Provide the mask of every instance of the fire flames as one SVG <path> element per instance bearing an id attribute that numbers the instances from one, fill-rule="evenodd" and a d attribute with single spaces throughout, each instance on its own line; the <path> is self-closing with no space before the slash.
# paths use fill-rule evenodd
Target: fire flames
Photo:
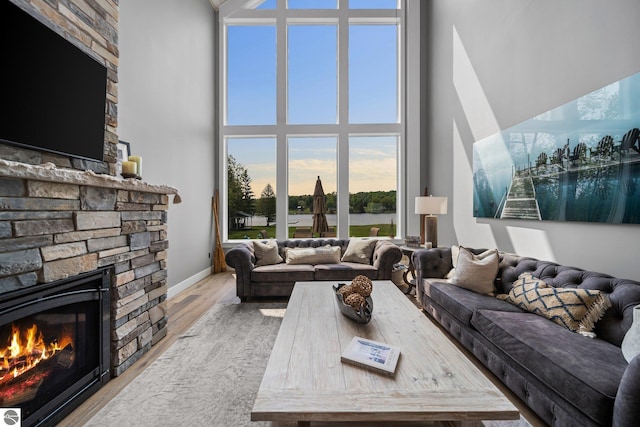
<path id="1" fill-rule="evenodd" d="M 12 325 L 12 331 L 7 348 L 0 348 L 0 383 L 4 382 L 17 377 L 33 368 L 39 363 L 50 358 L 57 352 L 63 349 L 73 341 L 70 337 L 55 339 L 48 343 L 45 342 L 42 332 L 38 330 L 37 325 L 33 324 L 32 326 L 21 331 L 16 325 Z"/>

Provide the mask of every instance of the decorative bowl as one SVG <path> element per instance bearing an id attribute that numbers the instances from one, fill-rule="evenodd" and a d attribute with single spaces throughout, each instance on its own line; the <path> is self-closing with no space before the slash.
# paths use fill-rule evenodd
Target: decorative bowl
<path id="1" fill-rule="evenodd" d="M 347 285 L 344 283 L 339 283 L 338 285 L 333 287 L 337 302 L 342 314 L 358 323 L 364 324 L 368 323 L 371 319 L 372 312 L 373 308 L 373 301 L 371 296 L 365 298 L 366 302 L 364 306 L 359 310 L 354 309 L 353 307 L 345 303 L 341 294 L 336 292 L 342 287 Z"/>

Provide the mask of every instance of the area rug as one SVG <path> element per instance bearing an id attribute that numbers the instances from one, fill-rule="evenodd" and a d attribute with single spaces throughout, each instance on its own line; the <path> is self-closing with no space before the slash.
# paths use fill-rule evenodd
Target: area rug
<path id="1" fill-rule="evenodd" d="M 287 305 L 283 303 L 245 303 L 243 304 L 217 305 L 207 312 L 162 355 L 129 384 L 88 422 L 85 426 L 133 426 L 138 427 L 155 426 L 267 426 L 271 423 L 250 421 L 250 412 Z"/>
<path id="2" fill-rule="evenodd" d="M 162 355 L 121 391 L 118 396 L 107 404 L 85 425 L 93 427 L 128 427 L 201 426 L 240 427 L 244 426 L 261 427 L 271 426 L 271 422 L 250 422 L 250 412 L 286 308 L 284 303 L 245 303 L 241 304 L 217 305 L 207 312 Z M 522 418 L 515 421 L 488 421 L 464 424 L 476 427 L 528 427 L 529 423 Z"/>

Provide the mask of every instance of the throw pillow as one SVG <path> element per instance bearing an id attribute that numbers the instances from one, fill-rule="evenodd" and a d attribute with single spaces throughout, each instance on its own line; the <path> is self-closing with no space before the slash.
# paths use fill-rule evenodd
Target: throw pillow
<path id="1" fill-rule="evenodd" d="M 455 245 L 451 247 L 452 258 L 452 262 L 453 268 L 449 271 L 445 277 L 446 279 L 450 279 L 454 277 L 459 256 L 461 246 Z M 475 256 L 479 259 L 483 259 L 488 256 L 494 254 L 492 253 L 498 250 L 487 250 Z"/>
<path id="2" fill-rule="evenodd" d="M 460 247 L 456 268 L 453 277 L 449 280 L 451 284 L 483 294 L 492 294 L 495 290 L 494 282 L 498 273 L 499 265 L 499 257 L 497 249 L 484 252 L 481 257 L 474 254 L 468 248 Z"/>
<path id="3" fill-rule="evenodd" d="M 453 267 L 452 268 L 447 274 L 445 277 L 446 279 L 450 279 L 454 277 L 455 273 L 455 269 L 457 265 L 457 262 L 459 255 L 460 246 L 454 245 L 451 247 L 452 259 L 452 263 Z"/>
<path id="4" fill-rule="evenodd" d="M 256 266 L 262 266 L 276 264 L 283 262 L 282 258 L 278 252 L 278 246 L 276 240 L 270 240 L 265 243 L 255 240 L 253 243 L 254 252 L 256 259 Z"/>
<path id="5" fill-rule="evenodd" d="M 341 250 L 340 246 L 334 246 L 326 245 L 326 246 L 315 248 L 288 248 L 286 252 L 286 264 L 336 264 L 340 262 L 340 258 Z"/>
<path id="6" fill-rule="evenodd" d="M 370 264 L 373 251 L 377 242 L 375 239 L 350 239 L 346 250 L 341 260 L 344 262 L 350 262 L 366 264 Z"/>
<path id="7" fill-rule="evenodd" d="M 522 273 L 507 296 L 506 300 L 529 312 L 543 316 L 568 329 L 591 337 L 595 336 L 592 332 L 597 322 L 611 305 L 610 301 L 604 294 L 597 290 L 574 288 L 555 288 L 546 284 L 543 280 L 536 278 L 530 273 Z"/>

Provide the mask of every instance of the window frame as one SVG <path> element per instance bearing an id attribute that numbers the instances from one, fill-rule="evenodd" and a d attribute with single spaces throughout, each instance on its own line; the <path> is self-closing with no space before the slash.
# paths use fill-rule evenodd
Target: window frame
<path id="1" fill-rule="evenodd" d="M 407 214 L 406 167 L 407 163 L 406 120 L 407 41 L 406 24 L 406 0 L 398 0 L 398 9 L 348 9 L 348 0 L 339 0 L 339 8 L 317 10 L 285 9 L 286 0 L 277 0 L 277 9 L 251 10 L 240 8 L 229 9 L 221 8 L 219 30 L 219 94 L 219 174 L 218 179 L 221 197 L 220 220 L 223 242 L 232 242 L 228 237 L 227 170 L 227 138 L 240 137 L 267 137 L 276 139 L 276 206 L 277 240 L 285 240 L 288 236 L 288 228 L 286 219 L 288 215 L 288 138 L 337 136 L 337 222 L 338 238 L 349 239 L 349 137 L 366 136 L 394 136 L 398 138 L 396 174 L 396 236 L 405 235 Z M 287 91 L 287 26 L 297 24 L 332 24 L 338 26 L 337 47 L 337 106 L 338 124 L 314 124 L 304 125 L 287 123 L 288 102 Z M 229 25 L 276 25 L 276 110 L 277 121 L 275 125 L 226 125 L 227 43 L 227 29 Z M 397 106 L 398 118 L 396 123 L 348 124 L 348 66 L 349 26 L 358 24 L 397 24 L 398 61 L 397 66 Z"/>

